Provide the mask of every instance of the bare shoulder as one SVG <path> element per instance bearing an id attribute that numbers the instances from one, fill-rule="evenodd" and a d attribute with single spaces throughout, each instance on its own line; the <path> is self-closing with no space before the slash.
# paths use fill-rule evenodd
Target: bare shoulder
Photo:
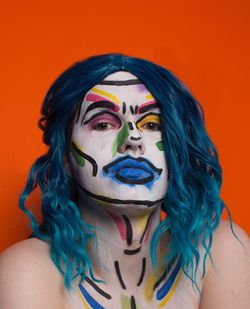
<path id="1" fill-rule="evenodd" d="M 62 308 L 59 299 L 60 293 L 62 293 L 62 279 L 60 274 L 54 265 L 50 257 L 49 249 L 49 245 L 44 242 L 37 239 L 28 239 L 17 243 L 5 250 L 0 256 L 0 308 L 5 309 L 19 308 L 21 309 L 38 308 Z"/>
<path id="2" fill-rule="evenodd" d="M 220 225 L 214 234 L 212 247 L 211 250 L 211 255 L 213 263 L 208 262 L 208 271 L 203 286 L 201 304 L 201 309 L 225 308 L 229 309 L 234 308 L 242 308 L 240 309 L 250 308 L 250 241 L 248 235 L 241 227 L 236 224 L 233 224 L 233 230 L 237 238 L 233 235 L 229 221 L 222 221 Z"/>

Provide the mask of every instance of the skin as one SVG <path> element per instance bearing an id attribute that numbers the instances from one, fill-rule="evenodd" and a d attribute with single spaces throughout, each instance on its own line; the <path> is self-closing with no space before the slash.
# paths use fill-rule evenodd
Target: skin
<path id="1" fill-rule="evenodd" d="M 111 111 L 120 121 L 103 113 L 100 118 L 93 117 L 94 124 L 90 122 L 86 124 L 76 119 L 73 128 L 72 139 L 81 152 L 71 153 L 69 165 L 72 177 L 78 182 L 78 203 L 85 221 L 96 227 L 96 240 L 89 243 L 88 252 L 93 262 L 94 277 L 105 281 L 105 283 L 95 283 L 113 298 L 109 300 L 102 296 L 85 281 L 82 286 L 89 292 L 94 300 L 106 308 L 131 308 L 131 296 L 133 296 L 137 308 L 158 308 L 161 302 L 163 308 L 199 308 L 203 309 L 232 308 L 249 308 L 250 282 L 249 265 L 250 247 L 248 235 L 238 226 L 234 224 L 234 230 L 244 246 L 245 250 L 232 234 L 228 222 L 222 221 L 215 233 L 211 253 L 215 269 L 208 258 L 206 277 L 198 282 L 201 292 L 200 298 L 194 291 L 189 279 L 182 275 L 175 277 L 176 284 L 164 299 L 165 303 L 156 299 L 156 295 L 163 285 L 163 283 L 151 294 L 152 286 L 162 272 L 159 262 L 159 273 L 154 275 L 149 252 L 149 245 L 154 231 L 160 221 L 160 202 L 149 206 L 139 202 L 147 200 L 156 201 L 164 197 L 167 186 L 167 169 L 164 151 L 155 144 L 161 141 L 161 127 L 149 125 L 150 122 L 158 122 L 158 118 L 151 117 L 149 122 L 145 122 L 144 115 L 134 115 L 128 107 L 125 114 L 118 108 Z M 51 308 L 70 309 L 85 308 L 76 279 L 70 294 L 64 289 L 62 277 L 50 259 L 48 245 L 36 239 L 27 239 L 9 248 L 0 257 L 0 308 L 6 309 L 17 308 Z M 143 157 L 162 171 L 158 179 L 156 174 L 153 183 L 135 184 L 123 182 L 103 174 L 103 167 L 128 154 L 134 158 Z M 109 90 L 113 97 L 126 102 L 133 107 L 145 104 L 141 97 L 150 96 L 146 89 L 140 92 L 136 86 L 114 86 L 111 92 L 107 85 L 95 85 L 97 89 L 103 91 Z M 80 120 L 85 115 L 87 120 L 104 109 L 91 110 L 89 115 L 85 114 L 89 106 L 95 102 L 87 100 L 87 93 L 80 111 Z M 128 80 L 136 77 L 128 73 L 119 72 L 106 77 L 110 80 Z M 78 159 L 82 152 L 94 159 L 97 165 L 97 174 L 93 177 L 93 164 L 87 159 Z M 165 254 L 167 239 L 161 239 L 157 255 L 159 261 L 161 256 Z M 130 180 L 137 180 L 147 174 L 131 174 L 127 170 L 126 177 Z M 108 202 L 90 196 L 82 188 L 95 195 L 109 197 L 113 200 Z M 124 254 L 125 250 L 139 249 L 140 251 L 132 255 Z M 117 272 L 117 264 L 126 289 L 123 288 Z M 114 200 L 130 200 L 130 204 L 115 203 Z M 133 130 L 128 130 L 128 122 L 137 123 Z M 146 263 L 145 271 L 142 277 L 143 260 Z M 202 264 L 197 271 L 200 278 L 202 271 Z M 141 137 L 141 140 L 134 140 L 129 137 Z M 160 110 L 156 106 L 153 112 L 157 113 Z M 170 274 L 177 263 L 169 270 Z"/>

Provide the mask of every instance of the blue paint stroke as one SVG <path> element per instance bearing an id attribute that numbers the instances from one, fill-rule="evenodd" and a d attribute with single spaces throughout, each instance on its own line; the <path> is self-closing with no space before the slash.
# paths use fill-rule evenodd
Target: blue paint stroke
<path id="1" fill-rule="evenodd" d="M 160 177 L 162 170 L 157 168 L 148 160 L 144 158 L 134 158 L 130 156 L 124 156 L 126 157 L 121 157 L 112 162 L 103 168 L 103 176 L 111 178 L 114 182 L 120 183 L 133 187 L 136 185 L 143 185 L 150 189 L 153 185 Z"/>
<path id="2" fill-rule="evenodd" d="M 176 278 L 181 267 L 181 259 L 180 257 L 173 271 L 169 277 L 163 285 L 157 292 L 156 296 L 157 300 L 162 300 L 167 294 L 171 288 Z"/>
<path id="3" fill-rule="evenodd" d="M 87 291 L 80 283 L 79 287 L 82 294 L 88 303 L 91 307 L 91 308 L 96 309 L 106 309 L 98 303 Z"/>

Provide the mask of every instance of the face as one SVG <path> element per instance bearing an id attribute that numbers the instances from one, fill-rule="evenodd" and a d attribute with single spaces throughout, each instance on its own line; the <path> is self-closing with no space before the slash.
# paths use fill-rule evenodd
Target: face
<path id="1" fill-rule="evenodd" d="M 74 121 L 71 144 L 70 163 L 73 177 L 79 189 L 95 199 L 112 204 L 128 204 L 143 205 L 151 207 L 162 199 L 166 193 L 167 183 L 167 169 L 164 151 L 163 152 L 160 113 L 160 109 L 151 93 L 135 76 L 127 72 L 120 71 L 109 75 L 100 83 L 87 92 Z"/>

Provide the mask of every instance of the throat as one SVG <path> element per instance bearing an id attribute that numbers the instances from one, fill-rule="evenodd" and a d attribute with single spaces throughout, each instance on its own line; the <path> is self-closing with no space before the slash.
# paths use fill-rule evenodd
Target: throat
<path id="1" fill-rule="evenodd" d="M 103 280 L 108 284 L 115 285 L 119 284 L 122 289 L 127 289 L 126 282 L 134 282 L 135 288 L 143 284 L 145 278 L 153 269 L 150 251 L 150 245 L 153 234 L 160 221 L 160 204 L 150 208 L 146 207 L 138 209 L 138 205 L 126 205 L 126 208 L 117 206 L 103 205 L 99 205 L 92 200 L 82 197 L 80 200 L 80 205 L 83 220 L 94 227 L 95 234 L 95 238 L 89 241 L 87 250 L 91 260 L 94 273 L 97 279 Z"/>

